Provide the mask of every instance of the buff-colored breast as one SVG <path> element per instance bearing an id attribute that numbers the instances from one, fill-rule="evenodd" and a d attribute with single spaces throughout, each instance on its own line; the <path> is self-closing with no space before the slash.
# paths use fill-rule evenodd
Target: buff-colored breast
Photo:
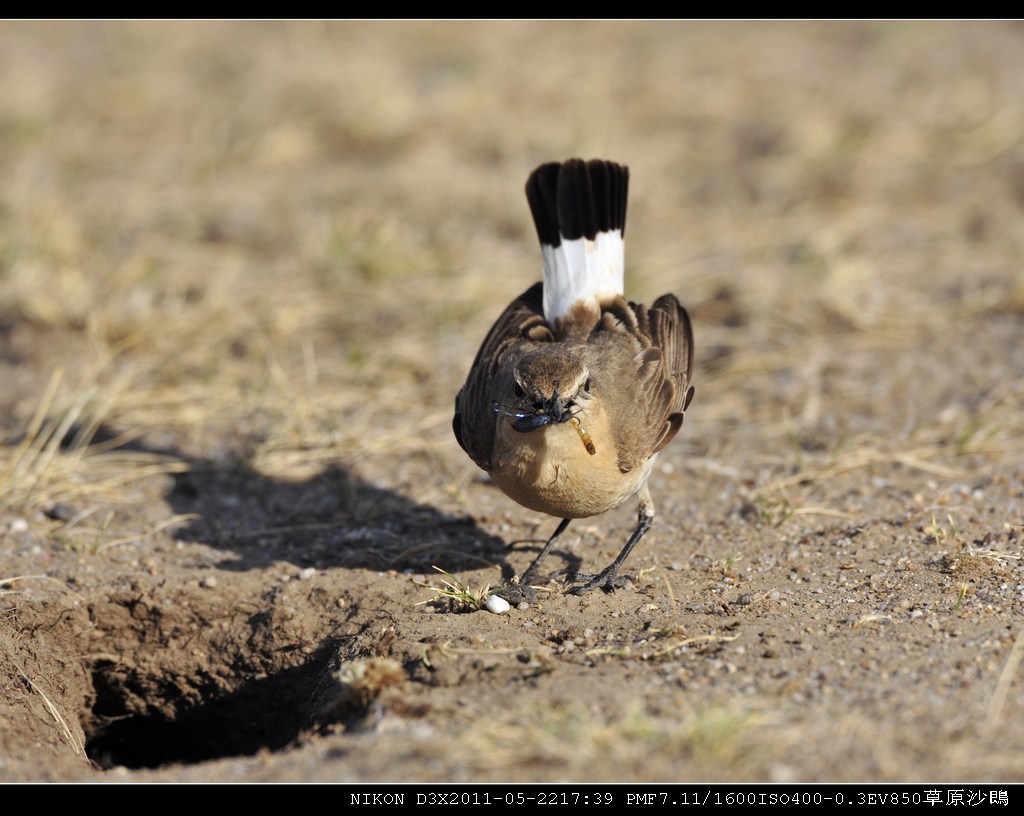
<path id="1" fill-rule="evenodd" d="M 604 412 L 599 409 L 579 416 L 581 425 L 593 442 L 594 454 L 588 452 L 583 438 L 570 421 L 523 433 L 513 429 L 509 418 L 503 416 L 498 419 L 491 477 L 495 484 L 512 499 L 533 510 L 561 518 L 584 518 L 602 513 L 618 505 L 635 493 L 646 478 L 653 463 L 653 457 L 641 466 L 625 474 L 620 470 L 617 449 Z"/>

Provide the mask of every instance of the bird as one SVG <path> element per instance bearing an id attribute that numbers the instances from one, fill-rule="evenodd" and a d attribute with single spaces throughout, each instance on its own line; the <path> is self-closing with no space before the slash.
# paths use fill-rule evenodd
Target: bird
<path id="1" fill-rule="evenodd" d="M 615 559 L 600 572 L 570 574 L 568 592 L 577 595 L 599 588 L 611 593 L 625 582 L 618 571 L 652 524 L 656 512 L 647 483 L 658 453 L 676 437 L 693 395 L 693 331 L 688 313 L 673 294 L 660 295 L 649 309 L 624 298 L 624 236 L 629 180 L 629 167 L 607 160 L 574 158 L 540 165 L 527 178 L 526 195 L 541 246 L 544 277 L 511 302 L 487 334 L 456 397 L 452 428 L 459 445 L 507 496 L 529 509 L 562 519 L 530 566 L 506 588 L 527 587 L 538 578 L 541 566 L 572 520 L 599 515 L 636 496 L 638 510 L 636 527 Z"/>

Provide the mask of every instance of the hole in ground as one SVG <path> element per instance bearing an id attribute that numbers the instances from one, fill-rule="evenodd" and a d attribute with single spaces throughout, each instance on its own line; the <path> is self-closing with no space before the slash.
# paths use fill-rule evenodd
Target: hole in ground
<path id="1" fill-rule="evenodd" d="M 99 767 L 154 768 L 171 764 L 193 764 L 219 758 L 252 755 L 264 749 L 278 750 L 293 742 L 301 731 L 309 725 L 311 696 L 333 649 L 328 642 L 301 666 L 284 669 L 273 675 L 245 682 L 227 693 L 209 678 L 192 677 L 169 683 L 167 678 L 146 677 L 109 662 L 96 663 L 92 672 L 96 696 L 90 725 L 86 729 L 88 757 Z M 139 708 L 140 700 L 144 700 L 145 713 L 131 713 Z"/>

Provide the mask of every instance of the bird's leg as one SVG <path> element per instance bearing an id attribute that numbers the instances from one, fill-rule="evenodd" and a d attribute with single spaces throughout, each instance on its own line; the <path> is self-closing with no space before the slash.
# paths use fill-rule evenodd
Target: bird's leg
<path id="1" fill-rule="evenodd" d="M 541 551 L 527 569 L 517 581 L 499 593 L 510 602 L 517 603 L 525 599 L 529 601 L 533 600 L 534 592 L 529 586 L 530 581 L 534 580 L 535 575 L 550 552 L 559 537 L 569 525 L 572 520 L 567 518 L 562 520 Z"/>
<path id="2" fill-rule="evenodd" d="M 646 483 L 639 492 L 638 523 L 636 528 L 619 554 L 610 565 L 601 572 L 595 575 L 587 574 L 577 574 L 573 580 L 587 582 L 580 586 L 574 587 L 569 590 L 570 594 L 579 595 L 599 587 L 610 592 L 616 588 L 616 580 L 618 576 L 618 571 L 636 544 L 646 533 L 651 527 L 654 517 L 654 506 Z"/>
<path id="3" fill-rule="evenodd" d="M 535 575 L 550 552 L 554 544 L 570 523 L 572 520 L 567 518 L 562 520 L 541 551 L 524 573 L 520 579 L 521 583 L 526 584 L 535 577 Z"/>

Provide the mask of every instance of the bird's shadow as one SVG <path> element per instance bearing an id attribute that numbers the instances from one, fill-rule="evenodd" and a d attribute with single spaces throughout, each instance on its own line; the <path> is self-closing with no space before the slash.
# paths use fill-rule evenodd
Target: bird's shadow
<path id="1" fill-rule="evenodd" d="M 244 461 L 190 457 L 172 448 L 157 448 L 136 440 L 121 447 L 137 451 L 170 455 L 186 464 L 187 470 L 172 475 L 173 483 L 165 499 L 182 522 L 173 531 L 178 540 L 203 544 L 224 553 L 217 566 L 228 571 L 245 571 L 283 562 L 316 569 L 345 568 L 431 572 L 435 566 L 454 572 L 499 565 L 506 580 L 514 574 L 505 541 L 481 529 L 470 516 L 449 514 L 358 478 L 340 464 L 331 465 L 313 477 L 296 481 L 277 479 L 261 474 Z M 96 442 L 114 438 L 114 432 L 103 428 L 93 437 Z"/>
<path id="2" fill-rule="evenodd" d="M 501 539 L 484 531 L 469 517 L 449 514 L 361 480 L 339 465 L 330 465 L 316 476 L 300 481 L 284 481 L 262 475 L 245 465 L 228 470 L 193 460 L 187 472 L 177 475 L 168 499 L 175 513 L 190 517 L 176 533 L 179 539 L 201 543 L 224 551 L 226 556 L 218 565 L 226 570 L 247 570 L 282 561 L 320 569 L 337 567 L 427 572 L 437 565 L 452 573 L 500 564 L 505 573 L 507 548 Z"/>

